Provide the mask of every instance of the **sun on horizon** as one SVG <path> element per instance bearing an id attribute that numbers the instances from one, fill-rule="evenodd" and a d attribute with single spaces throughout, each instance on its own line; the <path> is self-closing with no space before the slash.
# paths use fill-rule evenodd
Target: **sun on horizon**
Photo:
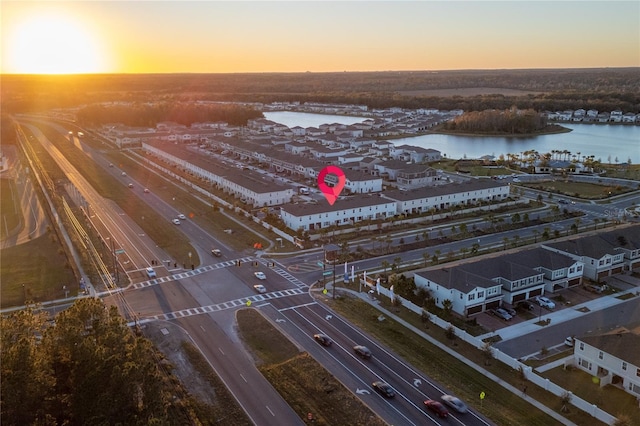
<path id="1" fill-rule="evenodd" d="M 28 74 L 71 74 L 100 73 L 107 72 L 108 61 L 95 36 L 91 31 L 79 18 L 75 18 L 71 15 L 63 15 L 54 12 L 29 16 L 19 22 L 12 23 L 10 31 L 3 43 L 3 49 L 6 49 L 6 60 L 3 66 L 3 73 Z"/>

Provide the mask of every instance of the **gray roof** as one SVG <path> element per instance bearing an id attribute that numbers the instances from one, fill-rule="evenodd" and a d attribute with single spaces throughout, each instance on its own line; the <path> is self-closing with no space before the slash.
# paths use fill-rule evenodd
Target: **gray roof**
<path id="1" fill-rule="evenodd" d="M 446 288 L 452 289 L 456 289 L 466 294 L 478 287 L 483 288 L 489 288 L 501 285 L 489 279 L 458 267 L 453 267 L 416 272 L 414 275 L 418 275 L 423 277 Z"/>
<path id="2" fill-rule="evenodd" d="M 349 209 L 388 204 L 392 203 L 391 201 L 375 196 L 363 195 L 365 196 L 354 196 L 347 198 L 339 198 L 333 205 L 329 205 L 326 201 L 321 201 L 316 204 L 289 204 L 282 206 L 282 210 L 294 216 L 298 217 L 329 212 L 340 211 Z"/>
<path id="3" fill-rule="evenodd" d="M 523 265 L 509 260 L 502 257 L 496 257 L 494 258 L 489 258 L 474 262 L 467 263 L 459 265 L 458 268 L 478 275 L 490 279 L 501 277 L 509 281 L 514 281 L 542 274 L 528 266 Z"/>
<path id="4" fill-rule="evenodd" d="M 569 267 L 575 263 L 576 261 L 568 256 L 538 247 L 534 249 L 522 251 L 502 256 L 505 261 L 509 261 L 533 268 L 540 266 L 550 270 L 558 270 Z"/>
<path id="5" fill-rule="evenodd" d="M 618 358 L 636 366 L 640 367 L 640 342 L 640 336 L 631 332 L 621 332 L 623 333 L 607 334 L 595 336 L 580 337 L 579 340 L 591 346 L 599 349 Z"/>
<path id="6" fill-rule="evenodd" d="M 471 179 L 461 183 L 455 183 L 451 184 L 426 187 L 405 191 L 396 190 L 392 191 L 386 191 L 383 196 L 390 199 L 398 201 L 406 201 L 456 193 L 508 186 L 508 183 L 503 183 L 490 179 Z"/>

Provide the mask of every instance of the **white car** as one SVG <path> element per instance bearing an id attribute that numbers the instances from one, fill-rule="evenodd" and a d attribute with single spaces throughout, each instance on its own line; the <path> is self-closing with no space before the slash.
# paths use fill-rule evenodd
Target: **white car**
<path id="1" fill-rule="evenodd" d="M 262 280 L 266 280 L 266 276 L 263 272 L 257 271 L 259 272 L 254 272 L 254 276 L 259 279 Z"/>
<path id="2" fill-rule="evenodd" d="M 182 220 L 186 220 L 187 219 L 185 215 L 184 214 L 180 214 L 179 213 L 178 218 Z"/>
<path id="3" fill-rule="evenodd" d="M 260 284 L 256 284 L 258 285 L 254 285 L 253 287 L 257 292 L 262 293 L 266 293 L 266 289 L 264 285 Z"/>
<path id="4" fill-rule="evenodd" d="M 146 271 L 147 276 L 150 278 L 154 278 L 156 277 L 156 273 L 152 267 L 147 267 L 145 271 Z"/>
<path id="5" fill-rule="evenodd" d="M 458 398 L 454 396 L 450 395 L 444 395 L 440 397 L 444 404 L 445 404 L 452 408 L 456 411 L 460 413 L 465 413 L 469 410 L 465 403 Z"/>
<path id="6" fill-rule="evenodd" d="M 555 308 L 555 303 L 553 302 L 549 299 L 545 297 L 541 296 L 537 296 L 534 300 L 539 305 L 546 308 L 551 310 Z"/>
<path id="7" fill-rule="evenodd" d="M 173 218 L 172 223 L 176 225 L 180 225 L 181 223 L 179 219 L 174 219 Z"/>

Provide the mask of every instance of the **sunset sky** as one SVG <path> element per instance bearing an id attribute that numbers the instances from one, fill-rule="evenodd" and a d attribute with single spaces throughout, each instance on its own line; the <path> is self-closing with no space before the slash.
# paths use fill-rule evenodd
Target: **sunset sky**
<path id="1" fill-rule="evenodd" d="M 640 67 L 640 1 L 495 1 L 404 1 L 354 1 L 318 2 L 292 1 L 224 2 L 220 1 L 176 2 L 120 1 L 34 2 L 2 0 L 1 5 L 2 73 L 163 73 L 294 72 L 537 68 Z"/>

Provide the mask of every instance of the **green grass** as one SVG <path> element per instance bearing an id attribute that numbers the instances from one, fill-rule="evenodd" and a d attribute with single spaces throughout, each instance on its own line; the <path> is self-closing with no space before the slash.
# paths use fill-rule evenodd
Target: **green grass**
<path id="1" fill-rule="evenodd" d="M 565 181 L 559 179 L 551 182 L 531 183 L 525 183 L 521 185 L 531 188 L 572 196 L 588 199 L 600 199 L 608 197 L 610 195 L 618 195 L 630 191 L 630 189 L 621 186 L 603 185 L 583 182 Z"/>
<path id="2" fill-rule="evenodd" d="M 16 186 L 13 180 L 1 178 L 0 183 L 0 239 L 4 239 L 15 232 L 20 230 L 17 228 L 21 225 L 23 218 L 19 201 L 16 197 L 19 197 Z"/>
<path id="3" fill-rule="evenodd" d="M 594 382 L 590 374 L 576 368 L 566 369 L 559 367 L 541 374 L 558 385 L 571 390 L 573 394 L 593 404 L 595 404 L 616 417 L 621 414 L 627 414 L 633 421 L 629 424 L 640 425 L 640 413 L 637 400 L 633 396 L 614 386 L 610 385 L 600 388 L 599 384 Z"/>
<path id="4" fill-rule="evenodd" d="M 441 349 L 431 344 L 388 317 L 383 323 L 376 319 L 381 313 L 366 302 L 346 297 L 333 302 L 327 301 L 339 312 L 352 322 L 377 338 L 427 375 L 450 389 L 460 397 L 466 400 L 498 424 L 548 425 L 557 423 L 554 419 L 533 407 L 517 395 L 512 394 L 501 386 L 457 359 L 451 357 Z M 482 352 L 458 339 L 452 341 L 447 339 L 443 330 L 432 324 L 426 329 L 419 316 L 411 313 L 414 318 L 409 322 L 475 363 L 482 366 L 505 381 L 520 389 L 524 384 L 517 372 L 494 359 L 488 367 L 484 365 L 486 360 Z M 560 398 L 529 384 L 527 394 L 559 413 L 562 407 Z M 597 420 L 577 409 L 571 409 L 569 413 L 561 413 L 576 424 L 600 424 Z M 478 396 L 483 390 L 487 395 L 481 409 Z"/>
<path id="5" fill-rule="evenodd" d="M 68 294 L 72 297 L 78 288 L 78 284 L 57 239 L 53 234 L 49 233 L 26 243 L 10 248 L 2 249 L 2 260 L 0 264 L 0 297 L 1 301 L 0 306 L 5 307 L 25 304 L 25 300 L 39 302 L 64 297 L 63 284 L 72 291 Z"/>
<path id="6" fill-rule="evenodd" d="M 316 425 L 360 425 L 382 426 L 386 424 L 379 418 L 307 353 L 300 353 L 296 347 L 266 319 L 255 309 L 241 309 L 237 314 L 238 327 L 243 340 L 258 359 L 259 369 L 290 406 L 301 418 L 306 419 L 307 413 L 313 413 Z"/>

